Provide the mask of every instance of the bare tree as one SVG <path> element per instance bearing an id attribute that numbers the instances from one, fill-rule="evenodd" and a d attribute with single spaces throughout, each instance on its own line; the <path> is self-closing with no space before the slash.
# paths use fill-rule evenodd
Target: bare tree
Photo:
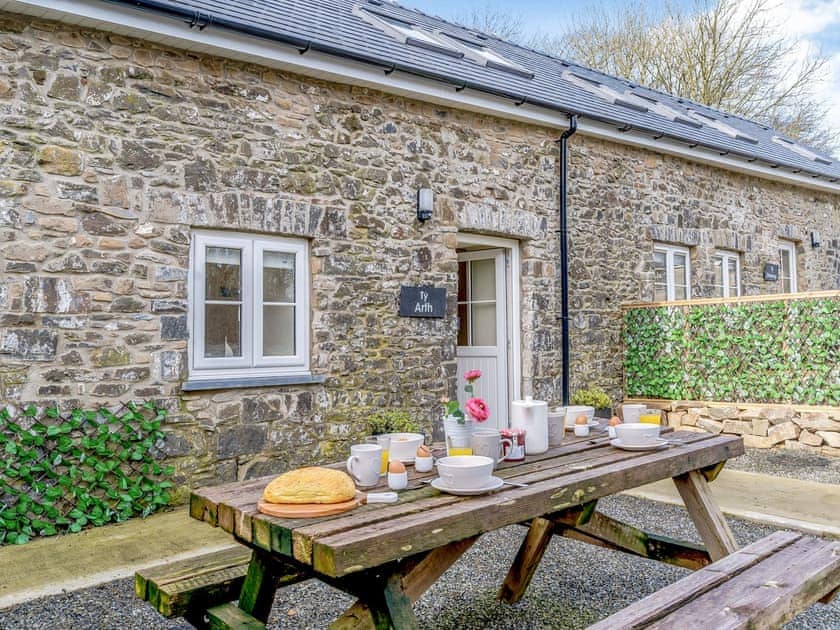
<path id="1" fill-rule="evenodd" d="M 502 39 L 516 43 L 522 43 L 524 35 L 523 19 L 520 14 L 516 14 L 500 8 L 489 6 L 475 7 L 468 10 L 457 13 L 455 17 L 455 21 L 465 26 Z"/>
<path id="2" fill-rule="evenodd" d="M 827 126 L 828 106 L 816 98 L 815 89 L 827 67 L 827 59 L 814 51 L 802 55 L 798 43 L 788 38 L 770 19 L 773 0 L 695 0 L 694 9 L 687 11 L 669 3 L 663 8 L 645 2 L 619 11 L 589 6 L 585 17 L 574 20 L 570 28 L 562 33 L 526 33 L 521 15 L 490 6 L 478 7 L 458 15 L 456 20 L 466 26 L 572 61 L 591 68 L 765 124 L 794 139 L 828 152 L 840 151 L 840 137 Z"/>
<path id="3" fill-rule="evenodd" d="M 546 37 L 535 42 L 538 47 L 586 66 L 762 123 L 805 143 L 826 151 L 837 150 L 840 138 L 826 126 L 827 106 L 816 99 L 814 89 L 826 69 L 827 59 L 813 51 L 805 54 L 771 22 L 769 0 L 696 0 L 691 13 L 669 4 L 660 17 L 636 7 L 611 14 L 601 9 L 591 13 L 558 38 Z"/>

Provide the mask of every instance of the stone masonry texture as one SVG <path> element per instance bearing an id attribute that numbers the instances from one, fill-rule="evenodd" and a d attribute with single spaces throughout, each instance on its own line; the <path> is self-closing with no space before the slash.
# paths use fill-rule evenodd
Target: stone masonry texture
<path id="1" fill-rule="evenodd" d="M 153 400 L 168 409 L 166 453 L 186 485 L 218 483 L 344 457 L 350 444 L 366 433 L 365 419 L 371 409 L 406 408 L 428 434 L 440 428 L 440 397 L 454 396 L 458 233 L 467 232 L 517 239 L 520 251 L 521 393 L 559 403 L 560 359 L 557 131 L 161 46 L 138 40 L 0 13 L 0 340 L 0 392 L 4 403 L 93 407 L 128 400 Z M 599 383 L 618 401 L 621 397 L 620 303 L 652 299 L 651 243 L 660 241 L 691 246 L 693 293 L 701 297 L 711 291 L 711 257 L 716 247 L 741 251 L 744 292 L 773 293 L 778 287 L 762 280 L 763 263 L 775 260 L 780 237 L 797 243 L 801 290 L 840 289 L 840 197 L 746 176 L 577 134 L 570 141 L 569 221 L 573 389 Z M 188 374 L 189 248 L 194 228 L 308 238 L 311 270 L 311 370 L 325 380 L 319 384 L 182 392 Z M 401 285 L 433 285 L 447 290 L 447 316 L 442 319 L 399 318 L 397 302 Z M 435 190 L 434 219 L 421 225 L 415 218 L 415 191 L 426 186 Z M 807 235 L 819 230 L 823 246 L 812 250 Z"/>

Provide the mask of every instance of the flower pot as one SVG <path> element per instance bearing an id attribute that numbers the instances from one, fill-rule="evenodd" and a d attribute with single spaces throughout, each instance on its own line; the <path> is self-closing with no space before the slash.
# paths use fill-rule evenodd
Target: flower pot
<path id="1" fill-rule="evenodd" d="M 472 454 L 471 443 L 471 437 L 476 424 L 467 418 L 463 424 L 459 423 L 457 417 L 453 416 L 446 416 L 444 419 L 444 429 L 447 452 L 447 456 L 460 455 L 467 455 Z"/>

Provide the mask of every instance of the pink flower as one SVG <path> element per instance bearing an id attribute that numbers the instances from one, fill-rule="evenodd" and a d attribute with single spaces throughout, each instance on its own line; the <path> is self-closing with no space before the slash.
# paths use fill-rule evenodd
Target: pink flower
<path id="1" fill-rule="evenodd" d="M 489 416 L 489 410 L 487 405 L 484 400 L 475 397 L 466 401 L 465 406 L 467 412 L 471 418 L 477 422 L 484 422 Z"/>
<path id="2" fill-rule="evenodd" d="M 471 383 L 476 380 L 482 376 L 481 370 L 475 369 L 472 370 L 468 370 L 464 375 L 465 380 Z"/>

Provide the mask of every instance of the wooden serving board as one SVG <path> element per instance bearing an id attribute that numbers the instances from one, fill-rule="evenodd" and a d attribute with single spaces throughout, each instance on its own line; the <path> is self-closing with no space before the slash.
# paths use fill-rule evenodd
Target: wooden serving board
<path id="1" fill-rule="evenodd" d="M 361 493 L 357 493 L 356 497 L 350 500 L 342 502 L 329 504 L 290 504 L 270 503 L 262 500 L 258 501 L 258 511 L 264 514 L 271 516 L 287 518 L 309 518 L 339 514 L 353 509 L 364 503 L 365 494 Z"/>

